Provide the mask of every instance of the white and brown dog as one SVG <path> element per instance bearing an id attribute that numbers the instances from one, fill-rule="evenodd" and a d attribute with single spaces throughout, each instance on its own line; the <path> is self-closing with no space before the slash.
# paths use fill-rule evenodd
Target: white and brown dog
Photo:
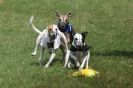
<path id="1" fill-rule="evenodd" d="M 37 50 L 39 45 L 41 46 L 41 52 L 39 60 L 39 61 L 42 66 L 43 60 L 42 62 L 42 58 L 44 51 L 45 47 L 46 48 L 50 51 L 51 55 L 49 60 L 45 66 L 45 67 L 49 67 L 49 66 L 53 60 L 56 54 L 55 55 L 55 50 L 59 48 L 61 49 L 63 53 L 63 57 L 65 57 L 66 53 L 66 51 L 68 51 L 67 41 L 65 35 L 58 29 L 57 25 L 52 24 L 47 26 L 46 29 L 45 28 L 42 32 L 34 26 L 32 22 L 34 17 L 32 16 L 30 19 L 30 24 L 35 31 L 39 34 L 36 41 L 36 46 L 34 52 L 32 54 L 33 56 L 37 54 Z"/>
<path id="2" fill-rule="evenodd" d="M 92 48 L 86 43 L 85 42 L 85 38 L 87 34 L 87 32 L 83 32 L 81 33 L 77 33 L 73 36 L 73 40 L 70 50 L 69 49 L 66 55 L 66 57 L 65 61 L 66 59 L 64 67 L 66 67 L 68 65 L 69 66 L 73 60 L 75 66 L 78 67 L 80 68 L 78 69 L 81 69 L 85 67 L 86 68 L 88 68 L 88 66 L 90 54 L 89 48 Z M 72 60 L 71 62 L 69 61 Z"/>

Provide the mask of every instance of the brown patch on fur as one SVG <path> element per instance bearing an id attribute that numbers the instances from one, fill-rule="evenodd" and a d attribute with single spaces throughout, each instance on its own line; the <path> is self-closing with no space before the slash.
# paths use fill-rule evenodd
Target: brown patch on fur
<path id="1" fill-rule="evenodd" d="M 53 30 L 53 25 L 51 24 L 52 25 L 48 25 L 48 32 L 52 32 Z"/>
<path id="2" fill-rule="evenodd" d="M 68 16 L 66 15 L 61 15 L 57 18 L 61 20 L 61 21 L 66 23 L 68 19 Z"/>
<path id="3" fill-rule="evenodd" d="M 67 23 L 68 19 L 71 15 L 71 12 L 66 14 L 62 14 L 56 11 L 56 15 L 60 21 L 61 20 L 63 22 Z"/>

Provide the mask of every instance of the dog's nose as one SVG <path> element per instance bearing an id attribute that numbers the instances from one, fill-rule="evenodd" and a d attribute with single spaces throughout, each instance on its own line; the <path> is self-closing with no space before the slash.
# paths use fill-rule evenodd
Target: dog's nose
<path id="1" fill-rule="evenodd" d="M 55 35 L 51 36 L 54 37 L 55 37 Z"/>
<path id="2" fill-rule="evenodd" d="M 80 41 L 78 44 L 78 47 L 81 47 L 82 45 L 82 43 Z"/>
<path id="3" fill-rule="evenodd" d="M 55 38 L 55 34 L 54 34 L 50 36 L 53 38 Z"/>
<path id="4" fill-rule="evenodd" d="M 64 26 L 66 25 L 64 21 L 62 24 L 62 27 L 66 27 Z"/>

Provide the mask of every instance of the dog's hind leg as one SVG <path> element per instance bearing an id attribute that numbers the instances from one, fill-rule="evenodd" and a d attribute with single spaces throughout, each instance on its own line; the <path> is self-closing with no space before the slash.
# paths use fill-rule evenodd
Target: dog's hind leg
<path id="1" fill-rule="evenodd" d="M 44 51 L 45 48 L 43 47 L 41 47 L 41 50 L 39 60 L 40 65 L 43 65 L 43 61 L 42 58 Z"/>

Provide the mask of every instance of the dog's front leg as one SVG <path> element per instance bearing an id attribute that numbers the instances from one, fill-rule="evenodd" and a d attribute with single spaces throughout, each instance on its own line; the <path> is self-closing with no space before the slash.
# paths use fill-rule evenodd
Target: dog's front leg
<path id="1" fill-rule="evenodd" d="M 49 66 L 53 60 L 56 54 L 55 54 L 53 51 L 49 60 L 45 66 L 45 68 L 49 67 Z"/>
<path id="2" fill-rule="evenodd" d="M 85 58 L 83 60 L 79 69 L 82 69 L 84 66 L 87 59 L 87 56 L 85 56 Z"/>
<path id="3" fill-rule="evenodd" d="M 42 56 L 43 56 L 44 50 L 46 48 L 42 47 L 41 46 L 41 51 L 39 59 L 40 65 L 43 65 Z"/>
<path id="4" fill-rule="evenodd" d="M 64 61 L 66 53 L 65 49 L 63 45 L 61 45 L 60 48 L 61 52 L 62 50 L 63 55 L 62 60 Z"/>
<path id="5" fill-rule="evenodd" d="M 88 68 L 89 59 L 90 55 L 90 51 L 86 51 L 88 52 L 84 52 L 84 56 L 85 56 L 79 69 L 82 69 L 85 65 L 86 63 L 86 68 Z"/>
<path id="6" fill-rule="evenodd" d="M 65 58 L 65 61 L 64 68 L 67 66 L 70 54 L 70 50 L 67 50 Z"/>
<path id="7" fill-rule="evenodd" d="M 90 55 L 90 51 L 88 51 L 88 54 L 86 58 L 87 58 L 86 61 L 86 68 L 88 68 L 88 66 Z"/>
<path id="8" fill-rule="evenodd" d="M 37 54 L 37 50 L 42 38 L 42 35 L 39 35 L 37 38 L 36 43 L 36 47 L 35 45 L 34 53 L 33 51 L 31 55 L 34 56 Z"/>
<path id="9" fill-rule="evenodd" d="M 34 56 L 38 53 L 37 52 L 38 44 L 37 42 L 34 50 L 34 53 L 33 51 L 31 55 Z"/>

